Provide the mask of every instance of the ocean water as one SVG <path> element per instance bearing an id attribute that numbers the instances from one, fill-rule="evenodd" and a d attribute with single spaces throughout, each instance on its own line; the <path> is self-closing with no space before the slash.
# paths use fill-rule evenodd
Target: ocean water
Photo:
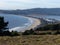
<path id="1" fill-rule="evenodd" d="M 9 28 L 9 32 L 10 31 L 14 30 L 12 31 L 18 31 L 18 32 L 22 31 L 27 30 L 27 28 L 33 24 L 33 20 L 31 18 L 27 18 L 23 16 L 10 14 L 0 14 L 0 16 L 4 17 L 4 20 L 9 22 L 8 26 L 7 27 Z M 56 15 L 40 15 L 38 16 L 38 15 L 34 17 L 43 18 L 48 18 L 55 19 L 60 21 L 60 16 Z"/>
<path id="2" fill-rule="evenodd" d="M 55 19 L 60 21 L 60 15 L 36 15 L 32 17 L 42 18 L 46 19 L 45 18 Z"/>
<path id="3" fill-rule="evenodd" d="M 55 19 L 60 21 L 60 16 L 58 15 L 46 15 L 44 16 L 43 14 L 42 18 L 46 18 Z"/>
<path id="4" fill-rule="evenodd" d="M 19 31 L 23 29 L 27 29 L 25 28 L 31 25 L 31 23 L 30 19 L 22 16 L 19 16 L 11 14 L 0 14 L 0 16 L 4 17 L 5 22 L 7 22 L 8 20 L 9 23 L 7 27 L 8 27 L 10 31 L 14 30 L 15 31 Z"/>

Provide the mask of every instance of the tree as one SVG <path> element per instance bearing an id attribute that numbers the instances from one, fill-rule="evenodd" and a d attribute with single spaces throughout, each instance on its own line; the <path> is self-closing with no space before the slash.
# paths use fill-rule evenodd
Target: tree
<path id="1" fill-rule="evenodd" d="M 25 35 L 34 35 L 35 34 L 33 29 L 29 29 L 31 30 L 27 30 L 21 34 Z"/>
<path id="2" fill-rule="evenodd" d="M 4 21 L 4 17 L 0 17 L 0 36 L 18 36 L 19 34 L 19 33 L 15 31 L 10 32 L 8 29 L 7 31 L 8 27 L 7 29 L 8 24 L 9 23 Z"/>
<path id="3" fill-rule="evenodd" d="M 11 36 L 19 36 L 19 33 L 16 31 L 12 31 L 11 34 Z"/>
<path id="4" fill-rule="evenodd" d="M 6 22 L 4 21 L 4 17 L 0 17 L 0 32 L 5 30 L 9 28 L 7 28 L 8 22 Z"/>

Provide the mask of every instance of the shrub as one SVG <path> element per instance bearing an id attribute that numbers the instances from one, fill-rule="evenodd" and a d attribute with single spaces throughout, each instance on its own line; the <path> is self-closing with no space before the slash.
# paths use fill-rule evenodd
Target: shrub
<path id="1" fill-rule="evenodd" d="M 34 34 L 34 33 L 33 29 L 29 29 L 31 30 L 27 30 L 21 34 L 25 35 L 29 35 Z"/>
<path id="2" fill-rule="evenodd" d="M 16 31 L 12 31 L 11 34 L 11 36 L 19 36 L 19 33 Z"/>

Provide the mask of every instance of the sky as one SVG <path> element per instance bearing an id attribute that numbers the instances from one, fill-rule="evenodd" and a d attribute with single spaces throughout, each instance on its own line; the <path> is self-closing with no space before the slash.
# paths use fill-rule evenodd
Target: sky
<path id="1" fill-rule="evenodd" d="M 0 9 L 5 9 L 9 10 L 16 9 L 24 9 L 37 8 L 60 8 L 60 0 L 0 0 Z"/>

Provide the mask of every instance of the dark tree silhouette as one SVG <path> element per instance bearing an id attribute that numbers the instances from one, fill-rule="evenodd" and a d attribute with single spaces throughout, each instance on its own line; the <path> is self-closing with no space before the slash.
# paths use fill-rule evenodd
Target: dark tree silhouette
<path id="1" fill-rule="evenodd" d="M 8 35 L 9 31 L 9 29 L 7 32 L 8 27 L 7 29 L 8 22 L 6 22 L 4 21 L 4 17 L 0 17 L 0 36 L 7 35 Z"/>
<path id="2" fill-rule="evenodd" d="M 18 32 L 14 31 L 10 32 L 8 28 L 7 29 L 8 24 L 9 23 L 4 21 L 4 17 L 0 17 L 0 36 L 18 36 L 19 35 Z"/>
<path id="3" fill-rule="evenodd" d="M 8 29 L 7 26 L 8 24 L 9 23 L 4 21 L 4 17 L 0 17 L 0 31 L 4 31 L 4 30 Z"/>

